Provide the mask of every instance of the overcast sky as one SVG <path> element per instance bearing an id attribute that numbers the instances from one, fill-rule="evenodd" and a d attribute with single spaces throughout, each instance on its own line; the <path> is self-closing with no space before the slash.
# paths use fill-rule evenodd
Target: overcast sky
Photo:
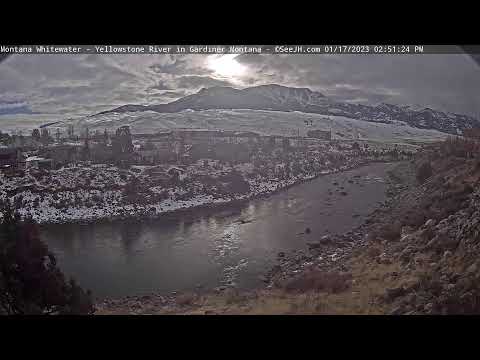
<path id="1" fill-rule="evenodd" d="M 451 55 L 250 55 L 240 55 L 230 58 L 219 67 L 217 55 L 12 55 L 0 64 L 0 131 L 2 127 L 2 119 L 41 117 L 55 119 L 88 115 L 129 103 L 136 104 L 155 104 L 168 102 L 197 91 L 203 87 L 220 86 L 242 87 L 274 83 L 287 86 L 308 87 L 336 99 L 354 102 L 375 104 L 381 102 L 423 105 L 446 111 L 480 115 L 480 68 L 468 55 Z"/>

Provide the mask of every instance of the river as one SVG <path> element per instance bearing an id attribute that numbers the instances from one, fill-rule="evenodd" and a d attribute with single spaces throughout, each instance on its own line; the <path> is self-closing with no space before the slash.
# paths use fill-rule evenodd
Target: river
<path id="1" fill-rule="evenodd" d="M 278 252 L 305 249 L 307 242 L 327 234 L 344 233 L 361 224 L 366 216 L 386 200 L 387 172 L 395 164 L 375 163 L 357 169 L 335 174 L 325 175 L 265 198 L 251 200 L 241 205 L 207 214 L 183 214 L 162 219 L 142 221 L 137 220 L 104 222 L 87 224 L 66 224 L 46 225 L 41 227 L 41 237 L 55 254 L 59 265 L 66 275 L 74 277 L 82 287 L 92 290 L 96 299 L 178 291 L 209 289 L 221 285 L 232 284 L 240 288 L 251 288 L 262 284 L 260 277 L 276 260 Z M 308 234 L 304 233 L 307 227 L 312 231 Z"/>

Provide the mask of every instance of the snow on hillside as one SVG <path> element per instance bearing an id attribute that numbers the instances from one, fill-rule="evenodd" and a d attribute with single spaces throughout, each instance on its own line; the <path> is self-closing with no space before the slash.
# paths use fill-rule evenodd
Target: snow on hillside
<path id="1" fill-rule="evenodd" d="M 87 126 L 91 129 L 113 129 L 123 125 L 129 125 L 133 133 L 149 133 L 169 129 L 189 128 L 216 129 L 244 131 L 253 131 L 268 135 L 306 135 L 307 131 L 315 129 L 332 130 L 332 137 L 339 139 L 353 139 L 356 132 L 360 139 L 387 142 L 400 142 L 433 141 L 445 138 L 447 134 L 435 130 L 414 128 L 402 122 L 384 123 L 378 123 L 348 118 L 340 116 L 329 116 L 298 112 L 287 112 L 256 110 L 208 110 L 198 111 L 187 110 L 177 113 L 159 113 L 151 111 L 123 113 L 111 113 L 94 116 L 77 121 L 77 126 Z"/>

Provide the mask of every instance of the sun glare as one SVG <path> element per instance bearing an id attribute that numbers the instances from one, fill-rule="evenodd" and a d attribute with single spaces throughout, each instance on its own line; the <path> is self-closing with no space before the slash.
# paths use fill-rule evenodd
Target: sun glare
<path id="1" fill-rule="evenodd" d="M 238 62 L 235 57 L 239 56 L 236 54 L 229 54 L 225 55 L 214 55 L 208 59 L 207 67 L 214 71 L 217 75 L 227 77 L 235 77 L 243 75 L 246 71 L 246 67 Z"/>

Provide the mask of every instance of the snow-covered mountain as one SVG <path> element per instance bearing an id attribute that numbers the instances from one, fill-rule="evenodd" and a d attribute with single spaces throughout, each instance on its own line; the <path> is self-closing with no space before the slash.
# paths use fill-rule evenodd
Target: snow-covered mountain
<path id="1" fill-rule="evenodd" d="M 294 88 L 277 85 L 264 85 L 239 90 L 229 87 L 219 87 L 203 88 L 197 93 L 186 96 L 170 103 L 146 106 L 138 105 L 125 105 L 120 107 L 103 113 L 115 112 L 150 111 L 165 113 L 179 112 L 188 109 L 197 110 L 220 109 L 242 109 L 265 110 L 290 111 L 303 111 L 311 105 L 317 105 L 324 104 L 327 100 L 325 96 L 318 92 L 314 92 L 307 88 Z"/>
<path id="2" fill-rule="evenodd" d="M 272 84 L 239 89 L 228 87 L 220 87 L 204 88 L 195 94 L 189 95 L 167 104 L 149 105 L 126 105 L 94 115 L 95 116 L 113 113 L 123 113 L 151 111 L 159 113 L 176 113 L 188 110 L 233 109 L 268 110 L 287 112 L 296 111 L 325 115 L 340 116 L 348 118 L 372 122 L 389 123 L 401 122 L 413 127 L 423 129 L 434 129 L 445 133 L 460 134 L 466 129 L 474 127 L 480 127 L 480 121 L 470 116 L 443 112 L 427 108 L 394 105 L 385 103 L 375 106 L 333 101 L 319 92 L 315 92 L 307 88 L 295 88 Z"/>

